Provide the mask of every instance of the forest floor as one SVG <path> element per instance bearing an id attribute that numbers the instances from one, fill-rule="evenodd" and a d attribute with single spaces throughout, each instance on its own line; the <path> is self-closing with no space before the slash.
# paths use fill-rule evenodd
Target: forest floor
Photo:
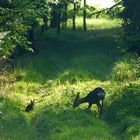
<path id="1" fill-rule="evenodd" d="M 138 78 L 139 70 L 139 58 L 129 55 L 121 56 L 121 51 L 117 47 L 115 41 L 122 31 L 118 20 L 109 20 L 105 19 L 89 20 L 88 21 L 88 32 L 82 32 L 82 26 L 79 25 L 76 32 L 69 30 L 63 31 L 57 35 L 55 30 L 49 30 L 40 37 L 38 45 L 39 50 L 38 54 L 26 54 L 15 60 L 15 66 L 13 71 L 7 77 L 3 76 L 8 82 L 10 78 L 18 80 L 11 84 L 8 83 L 1 87 L 0 104 L 0 110 L 2 113 L 0 117 L 0 140 L 122 140 L 136 140 L 140 139 L 140 111 L 140 97 L 139 93 L 140 89 L 140 78 Z M 104 113 L 100 118 L 96 105 L 93 105 L 90 111 L 86 110 L 88 104 L 83 104 L 73 110 L 73 102 L 77 93 L 80 92 L 80 97 L 83 97 L 96 87 L 102 87 L 106 92 Z M 25 113 L 25 108 L 28 103 L 30 103 L 30 99 L 35 99 L 35 105 L 33 110 L 29 113 Z M 81 24 L 81 18 L 76 22 Z M 69 28 L 71 25 L 69 22 Z"/>

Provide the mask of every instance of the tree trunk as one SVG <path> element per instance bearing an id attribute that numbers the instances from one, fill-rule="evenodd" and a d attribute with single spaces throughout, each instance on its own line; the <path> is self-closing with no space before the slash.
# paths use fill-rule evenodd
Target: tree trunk
<path id="1" fill-rule="evenodd" d="M 52 6 L 51 18 L 52 17 L 50 21 L 50 27 L 52 28 L 56 28 L 57 26 L 57 6 L 58 5 L 54 4 Z"/>
<path id="2" fill-rule="evenodd" d="M 59 35 L 60 31 L 60 18 L 61 14 L 59 10 L 60 10 L 60 5 L 58 3 L 57 10 L 57 32 Z"/>
<path id="3" fill-rule="evenodd" d="M 46 16 L 44 16 L 43 19 L 44 25 L 42 25 L 42 30 L 41 28 L 42 32 L 42 33 L 46 31 L 48 28 L 48 20 Z"/>
<path id="4" fill-rule="evenodd" d="M 83 17 L 83 29 L 85 33 L 87 29 L 86 28 L 86 0 L 84 0 L 84 4 Z"/>
<path id="5" fill-rule="evenodd" d="M 64 27 L 66 30 L 67 24 L 67 3 L 65 3 L 65 7 L 64 18 Z"/>
<path id="6" fill-rule="evenodd" d="M 36 33 L 38 26 L 38 24 L 35 20 L 32 25 L 32 29 L 29 30 L 29 38 L 28 36 L 29 41 L 33 44 L 31 46 L 34 51 L 37 51 L 37 47 L 36 43 L 37 37 Z"/>
<path id="7" fill-rule="evenodd" d="M 73 31 L 77 30 L 76 29 L 75 20 L 76 8 L 76 3 L 74 3 L 73 7 L 74 5 L 73 10 Z"/>

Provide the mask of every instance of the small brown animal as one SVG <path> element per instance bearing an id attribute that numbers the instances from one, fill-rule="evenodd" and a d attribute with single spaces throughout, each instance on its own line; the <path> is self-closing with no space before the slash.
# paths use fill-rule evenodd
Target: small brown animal
<path id="1" fill-rule="evenodd" d="M 105 92 L 102 88 L 98 87 L 97 88 L 90 92 L 86 97 L 82 98 L 80 98 L 79 94 L 81 93 L 78 93 L 75 99 L 73 106 L 73 108 L 78 107 L 80 104 L 85 103 L 89 103 L 88 109 L 90 109 L 93 104 L 96 104 L 98 108 L 98 110 L 100 114 L 100 116 L 103 112 L 103 102 L 105 98 Z M 100 101 L 102 101 L 102 105 L 101 106 Z"/>
<path id="2" fill-rule="evenodd" d="M 33 100 L 29 100 L 32 102 L 26 106 L 26 110 L 24 111 L 29 112 L 32 110 L 33 110 L 34 106 L 34 103 L 35 99 Z"/>

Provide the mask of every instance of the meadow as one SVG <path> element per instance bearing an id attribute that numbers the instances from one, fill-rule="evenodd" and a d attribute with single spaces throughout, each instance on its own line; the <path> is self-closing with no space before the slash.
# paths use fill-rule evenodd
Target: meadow
<path id="1" fill-rule="evenodd" d="M 78 18 L 76 22 L 77 26 L 77 31 L 73 32 L 71 29 L 71 21 L 69 21 L 68 30 L 64 30 L 58 35 L 54 29 L 47 30 L 42 36 L 39 33 L 38 42 L 39 53 L 35 54 L 25 54 L 20 57 L 15 58 L 14 63 L 14 68 L 7 73 L 1 74 L 1 81 L 7 81 L 5 82 L 1 82 L 0 91 L 0 111 L 3 113 L 0 117 L 0 140 L 63 140 L 140 140 L 140 79 L 140 70 L 140 57 L 127 54 L 121 55 L 121 50 L 118 48 L 115 40 L 117 40 L 122 31 L 120 23 L 120 20 L 116 19 L 87 19 L 88 32 L 82 32 L 82 19 Z M 80 92 L 80 96 L 83 97 L 96 87 L 102 87 L 106 92 L 104 114 L 100 117 L 96 106 L 95 104 L 89 112 L 87 109 L 87 104 L 83 104 L 73 110 L 73 102 L 77 93 Z M 25 107 L 30 101 L 30 99 L 35 99 L 35 108 L 29 113 L 25 112 Z"/>

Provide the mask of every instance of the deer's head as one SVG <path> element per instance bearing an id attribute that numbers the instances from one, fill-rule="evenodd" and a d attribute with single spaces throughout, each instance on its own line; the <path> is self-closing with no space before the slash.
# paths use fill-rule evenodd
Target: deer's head
<path id="1" fill-rule="evenodd" d="M 75 100 L 74 101 L 73 108 L 78 107 L 80 103 L 79 101 L 80 95 L 80 94 L 79 92 L 76 96 Z"/>

